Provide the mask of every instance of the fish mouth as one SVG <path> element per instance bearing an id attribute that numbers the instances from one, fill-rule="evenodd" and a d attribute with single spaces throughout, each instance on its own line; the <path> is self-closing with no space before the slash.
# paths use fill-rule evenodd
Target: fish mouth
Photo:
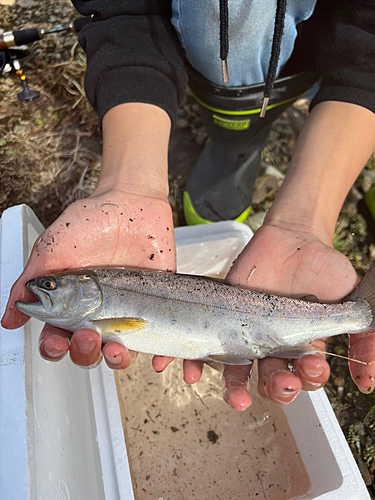
<path id="1" fill-rule="evenodd" d="M 43 291 L 36 285 L 35 280 L 31 280 L 25 284 L 27 290 L 31 292 L 39 301 L 34 302 L 30 302 L 16 301 L 15 304 L 18 309 L 25 314 L 29 316 L 33 316 L 38 317 L 41 313 L 45 313 L 53 307 L 52 300 L 48 293 Z"/>

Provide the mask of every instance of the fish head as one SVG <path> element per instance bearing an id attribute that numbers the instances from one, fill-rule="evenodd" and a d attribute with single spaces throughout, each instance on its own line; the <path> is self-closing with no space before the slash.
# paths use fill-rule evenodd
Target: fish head
<path id="1" fill-rule="evenodd" d="M 17 301 L 15 304 L 19 310 L 27 315 L 56 326 L 67 327 L 70 325 L 77 325 L 85 318 L 94 312 L 102 303 L 103 298 L 101 288 L 93 275 L 87 274 L 61 274 L 61 275 L 37 277 L 27 282 L 25 286 L 38 300 L 37 302 L 25 302 Z"/>

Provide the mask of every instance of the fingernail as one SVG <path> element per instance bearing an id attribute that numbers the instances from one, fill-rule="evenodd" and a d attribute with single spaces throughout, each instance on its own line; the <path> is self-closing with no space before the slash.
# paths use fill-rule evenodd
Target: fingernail
<path id="1" fill-rule="evenodd" d="M 62 356 L 63 353 L 50 350 L 45 347 L 44 346 L 44 350 L 47 355 L 52 358 L 56 358 Z"/>
<path id="2" fill-rule="evenodd" d="M 273 395 L 272 399 L 275 399 L 281 403 L 289 402 L 293 401 L 298 394 L 299 390 L 291 385 L 283 387 L 281 387 L 274 381 L 265 386 L 265 391 L 268 397 L 272 396 L 271 392 Z M 270 390 L 268 390 L 268 385 L 270 386 Z"/>
<path id="3" fill-rule="evenodd" d="M 103 356 L 102 352 L 100 352 L 99 356 L 96 362 L 88 366 L 82 366 L 82 365 L 79 367 L 90 370 L 95 368 L 101 363 Z"/>
<path id="4" fill-rule="evenodd" d="M 358 388 L 360 392 L 367 395 L 372 393 L 374 389 L 374 386 L 369 386 L 367 389 L 361 388 L 358 387 Z"/>
<path id="5" fill-rule="evenodd" d="M 79 351 L 84 354 L 88 354 L 94 351 L 96 344 L 95 340 L 86 340 L 84 341 L 80 341 L 79 344 Z"/>
<path id="6" fill-rule="evenodd" d="M 45 352 L 49 357 L 53 358 L 57 358 L 63 355 L 65 353 L 61 352 L 61 347 L 60 350 L 56 349 L 55 345 L 52 339 L 47 339 L 42 345 L 40 350 Z"/>
<path id="7" fill-rule="evenodd" d="M 290 387 L 280 388 L 275 383 L 272 387 L 273 392 L 278 396 L 282 398 L 288 398 L 293 397 L 293 396 L 298 394 L 298 390 L 297 390 L 294 388 Z"/>
<path id="8" fill-rule="evenodd" d="M 121 364 L 123 359 L 121 354 L 116 354 L 118 355 L 107 356 L 108 361 L 112 364 L 119 365 L 117 364 Z"/>
<path id="9" fill-rule="evenodd" d="M 251 399 L 249 405 L 249 396 L 245 389 L 238 387 L 232 387 L 225 392 L 224 397 L 224 401 L 228 404 L 233 408 L 239 411 L 243 411 L 247 409 L 251 403 Z M 231 402 L 236 398 L 236 406 Z"/>
<path id="10" fill-rule="evenodd" d="M 318 365 L 310 365 L 306 366 L 302 365 L 301 369 L 304 373 L 306 377 L 311 378 L 318 378 L 322 376 L 324 372 L 324 366 Z"/>

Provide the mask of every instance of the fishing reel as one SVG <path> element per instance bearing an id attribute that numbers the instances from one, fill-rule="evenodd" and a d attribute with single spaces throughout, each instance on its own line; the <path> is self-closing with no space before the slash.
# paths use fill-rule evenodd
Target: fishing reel
<path id="1" fill-rule="evenodd" d="M 22 101 L 30 101 L 38 97 L 39 97 L 40 93 L 38 91 L 32 90 L 28 87 L 26 76 L 21 66 L 21 62 L 25 62 L 30 56 L 27 52 L 27 47 L 19 47 L 18 50 L 11 49 L 0 51 L 0 74 L 5 77 L 13 71 L 19 76 L 20 81 L 22 85 L 22 91 L 17 94 L 17 98 Z"/>
<path id="2" fill-rule="evenodd" d="M 22 68 L 21 64 L 26 63 L 31 56 L 28 51 L 28 45 L 36 41 L 43 39 L 44 36 L 49 34 L 68 31 L 73 31 L 77 33 L 87 24 L 91 21 L 91 17 L 83 17 L 72 21 L 67 25 L 54 27 L 46 30 L 37 28 L 18 30 L 20 31 L 0 32 L 0 75 L 7 77 L 13 70 L 19 78 L 22 86 L 22 91 L 17 94 L 17 98 L 22 101 L 30 101 L 39 97 L 40 93 L 29 88 L 26 76 Z"/>

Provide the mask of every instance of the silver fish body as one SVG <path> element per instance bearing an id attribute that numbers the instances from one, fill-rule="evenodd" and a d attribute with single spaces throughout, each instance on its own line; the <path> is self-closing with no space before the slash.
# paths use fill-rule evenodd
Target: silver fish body
<path id="1" fill-rule="evenodd" d="M 23 312 L 56 326 L 75 331 L 81 328 L 92 328 L 102 336 L 103 342 L 116 341 L 135 351 L 187 359 L 217 360 L 230 364 L 244 364 L 253 359 L 269 356 L 298 357 L 309 348 L 313 340 L 343 333 L 359 333 L 373 328 L 374 318 L 373 305 L 360 296 L 356 299 L 338 304 L 322 304 L 266 294 L 236 287 L 215 280 L 199 277 L 160 272 L 118 268 L 90 269 L 31 280 L 26 287 L 40 299 L 38 303 L 16 302 L 17 307 Z"/>

